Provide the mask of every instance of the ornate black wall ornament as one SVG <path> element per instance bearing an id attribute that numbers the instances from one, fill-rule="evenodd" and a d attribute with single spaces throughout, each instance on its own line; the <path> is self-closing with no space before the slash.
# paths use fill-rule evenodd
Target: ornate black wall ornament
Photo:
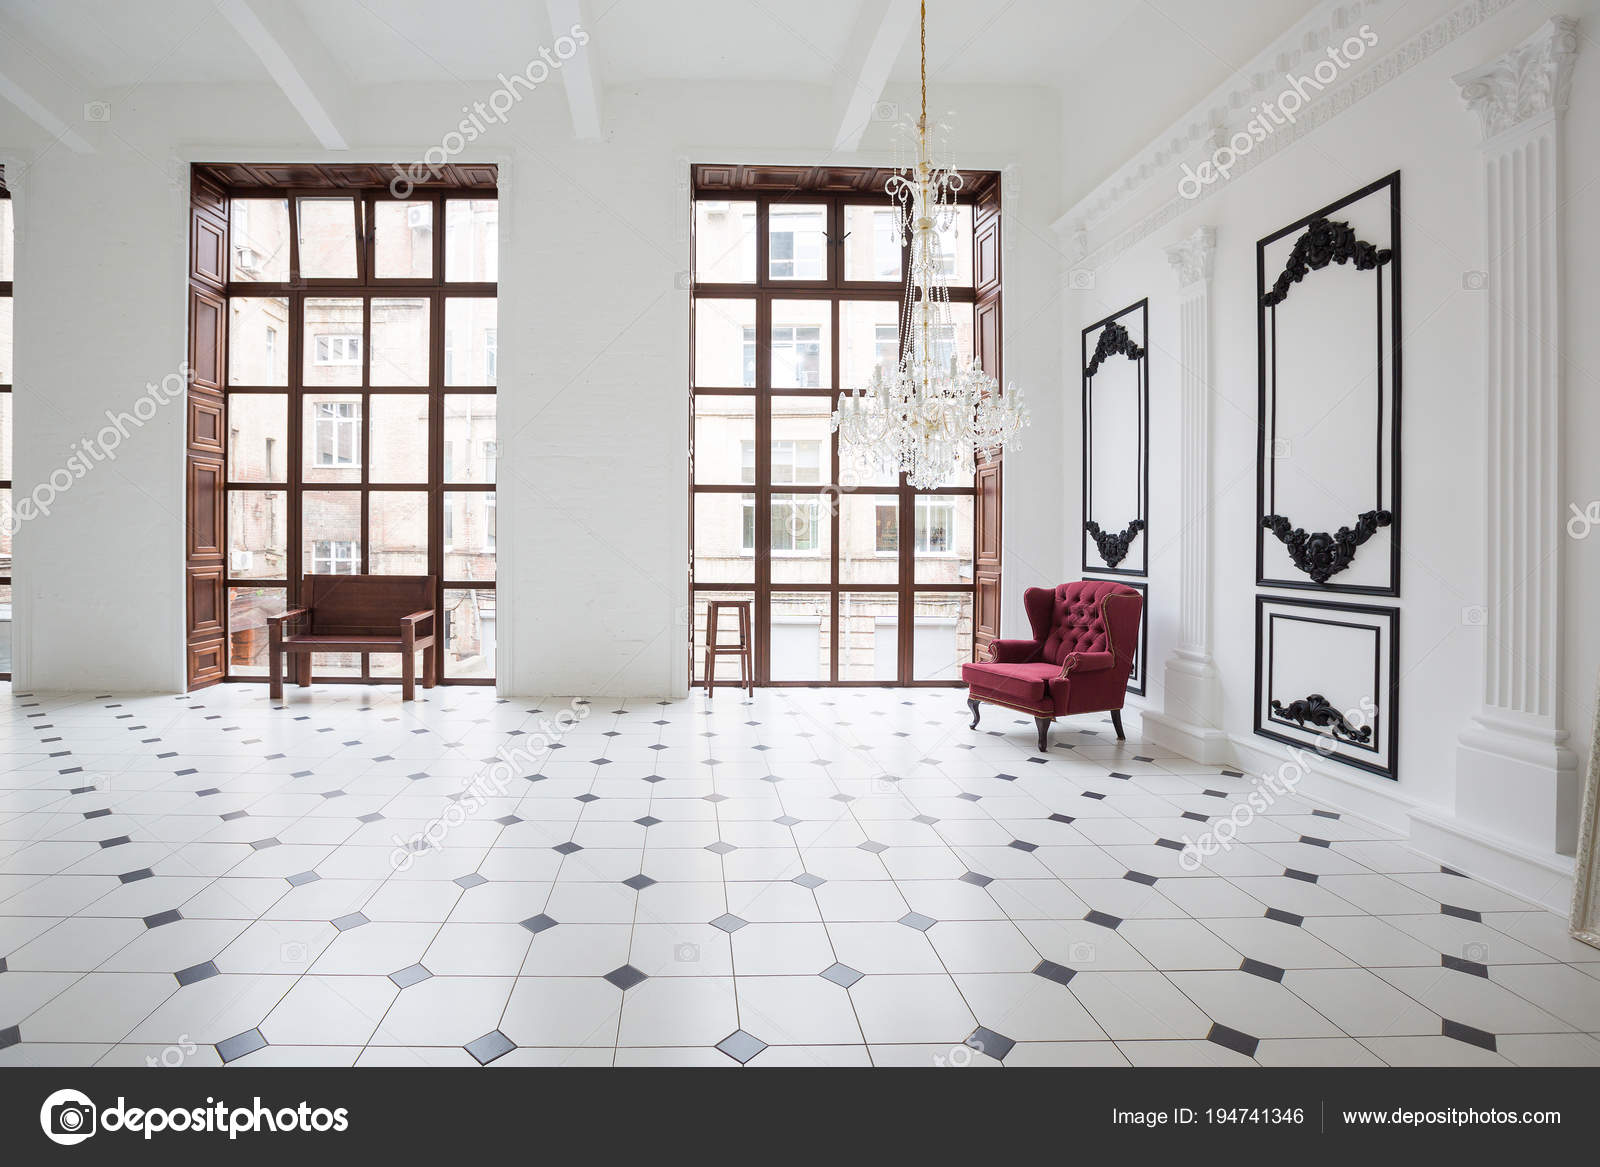
<path id="1" fill-rule="evenodd" d="M 1311 694 L 1305 698 L 1292 701 L 1286 706 L 1275 698 L 1269 703 L 1273 714 L 1304 727 L 1308 722 L 1313 726 L 1330 731 L 1333 736 L 1347 741 L 1364 744 L 1370 741 L 1372 733 L 1371 726 L 1354 727 L 1322 694 Z"/>
<path id="2" fill-rule="evenodd" d="M 1262 527 L 1272 532 L 1286 547 L 1293 564 L 1318 584 L 1326 584 L 1331 577 L 1348 568 L 1354 559 L 1358 548 L 1372 537 L 1379 528 L 1391 526 L 1393 517 L 1388 510 L 1372 510 L 1359 515 L 1355 527 L 1343 526 L 1335 533 L 1321 532 L 1309 533 L 1303 529 L 1293 527 L 1289 519 L 1280 515 L 1267 515 L 1261 521 Z"/>
<path id="3" fill-rule="evenodd" d="M 1120 533 L 1103 532 L 1099 524 L 1092 520 L 1085 522 L 1085 528 L 1095 543 L 1101 557 L 1108 567 L 1115 567 L 1126 557 L 1137 534 L 1144 530 L 1146 523 L 1141 519 L 1135 519 Z"/>
<path id="4" fill-rule="evenodd" d="M 1082 531 L 1080 541 L 1083 571 L 1133 579 L 1146 578 L 1148 567 L 1150 385 L 1147 347 L 1150 330 L 1148 300 L 1139 300 L 1082 329 L 1080 347 L 1082 366 Z"/>
<path id="5" fill-rule="evenodd" d="M 1402 256 L 1399 172 L 1394 172 L 1275 231 L 1257 241 L 1258 399 L 1256 580 L 1257 586 L 1382 596 L 1400 595 L 1402 528 L 1401 494 Z M 1328 501 L 1337 495 L 1358 500 L 1344 515 L 1328 508 Z"/>
<path id="6" fill-rule="evenodd" d="M 1392 250 L 1360 240 L 1348 223 L 1318 217 L 1311 220 L 1304 233 L 1296 242 L 1284 270 L 1263 298 L 1263 303 L 1270 307 L 1282 303 L 1293 285 L 1299 283 L 1310 271 L 1319 270 L 1331 263 L 1352 263 L 1357 270 L 1371 270 L 1392 260 Z"/>
<path id="7" fill-rule="evenodd" d="M 1145 355 L 1145 349 L 1133 341 L 1126 328 L 1113 320 L 1102 328 L 1094 354 L 1085 369 L 1085 376 L 1093 377 L 1107 357 L 1114 355 L 1122 355 L 1131 360 L 1137 361 Z"/>

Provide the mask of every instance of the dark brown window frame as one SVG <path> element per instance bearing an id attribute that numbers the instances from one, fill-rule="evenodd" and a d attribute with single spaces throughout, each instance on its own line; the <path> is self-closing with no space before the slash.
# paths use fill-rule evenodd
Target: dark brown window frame
<path id="1" fill-rule="evenodd" d="M 12 326 L 14 331 L 14 285 L 12 280 L 0 281 L 0 300 L 11 301 L 13 306 Z M 15 413 L 14 384 L 0 382 L 0 393 L 12 399 L 11 437 L 15 431 Z M 0 491 L 4 491 L 14 508 L 16 501 L 12 494 L 15 484 L 10 477 L 0 478 Z M 15 597 L 14 592 L 12 596 L 11 653 L 14 664 L 16 648 L 15 623 Z M 11 194 L 5 182 L 4 167 L 0 165 L 0 199 L 10 201 Z M 0 587 L 10 590 L 13 585 L 12 571 L 9 565 L 0 576 Z M 12 672 L 0 670 L 0 681 L 12 681 Z M 15 448 L 8 453 L 14 468 Z M 14 334 L 13 336 L 13 365 L 15 357 Z M 13 219 L 13 240 L 16 224 Z"/>
<path id="2" fill-rule="evenodd" d="M 400 200 L 386 187 L 356 185 L 340 172 L 326 186 L 257 182 L 220 186 L 224 227 L 234 198 L 286 200 L 288 205 L 289 280 L 280 282 L 231 280 L 231 266 L 224 267 L 221 294 L 226 327 L 226 302 L 234 298 L 283 298 L 287 303 L 287 376 L 285 385 L 231 385 L 226 356 L 220 357 L 219 380 L 223 410 L 235 396 L 274 395 L 286 398 L 286 482 L 233 481 L 226 465 L 226 423 L 219 423 L 223 449 L 222 547 L 226 550 L 228 499 L 236 491 L 282 492 L 287 502 L 285 563 L 291 568 L 290 579 L 234 578 L 225 553 L 221 558 L 220 601 L 224 634 L 222 675 L 205 679 L 264 684 L 266 677 L 233 675 L 226 667 L 231 660 L 228 598 L 233 587 L 285 589 L 287 607 L 298 606 L 304 565 L 303 496 L 307 491 L 358 492 L 361 496 L 360 569 L 369 568 L 371 494 L 376 493 L 425 493 L 428 498 L 428 573 L 437 579 L 435 608 L 440 634 L 434 649 L 441 684 L 493 686 L 496 678 L 450 676 L 445 662 L 445 595 L 452 591 L 497 591 L 498 579 L 462 580 L 445 577 L 444 506 L 446 494 L 497 492 L 497 483 L 446 482 L 444 478 L 445 401 L 449 397 L 497 396 L 496 385 L 444 385 L 444 332 L 447 300 L 499 297 L 498 282 L 445 281 L 446 201 L 499 198 L 497 188 L 478 180 L 458 185 L 442 182 L 421 186 Z M 361 384 L 333 387 L 304 385 L 305 301 L 331 298 L 360 299 L 362 306 Z M 361 399 L 360 480 L 348 483 L 304 483 L 304 399 L 332 392 Z M 371 382 L 372 300 L 393 298 L 424 300 L 429 302 L 427 386 L 372 386 Z M 372 401 L 374 397 L 426 397 L 429 403 L 428 482 L 413 483 L 371 482 Z M 350 197 L 356 219 L 356 275 L 353 279 L 300 278 L 299 199 Z M 377 203 L 431 204 L 433 220 L 432 264 L 430 277 L 375 277 Z M 399 684 L 398 676 L 372 674 L 370 654 L 362 654 L 361 675 L 312 676 L 316 684 Z M 326 179 L 325 168 L 295 168 L 298 182 Z M 196 168 L 211 177 L 223 167 Z M 191 688 L 197 683 L 191 661 Z M 371 167 L 358 177 L 371 179 Z M 232 259 L 225 247 L 224 264 Z"/>
<path id="3" fill-rule="evenodd" d="M 837 434 L 832 435 L 829 482 L 816 486 L 771 482 L 772 403 L 784 397 L 829 397 L 836 407 L 841 391 L 840 305 L 846 301 L 902 301 L 909 253 L 903 249 L 900 281 L 851 281 L 843 278 L 844 219 L 846 206 L 888 207 L 882 184 L 891 171 L 839 168 L 697 166 L 693 168 L 693 201 L 705 199 L 756 203 L 756 281 L 735 283 L 691 282 L 689 424 L 694 434 L 696 396 L 753 397 L 755 404 L 755 483 L 696 485 L 691 461 L 689 480 L 690 612 L 688 678 L 694 688 L 697 667 L 695 606 L 702 594 L 752 594 L 755 684 L 773 687 L 956 687 L 961 680 L 914 680 L 914 607 L 917 594 L 960 594 L 970 596 L 974 655 L 979 655 L 998 628 L 998 609 L 983 617 L 979 608 L 998 599 L 998 457 L 987 467 L 994 503 L 994 530 L 986 532 L 982 469 L 969 486 L 914 490 L 901 474 L 898 486 L 854 486 L 849 494 L 897 499 L 899 528 L 897 576 L 894 584 L 841 583 L 841 506 L 831 505 L 829 583 L 793 584 L 772 581 L 771 518 L 772 494 L 837 496 L 841 469 Z M 694 578 L 695 503 L 699 494 L 755 495 L 754 571 L 750 582 L 697 582 Z M 789 299 L 831 302 L 830 388 L 777 389 L 771 386 L 772 301 Z M 754 386 L 698 385 L 694 372 L 695 306 L 699 300 L 755 300 L 756 369 Z M 826 680 L 773 681 L 769 673 L 772 594 L 821 594 L 829 597 L 829 664 Z M 973 575 L 966 584 L 917 584 L 914 536 L 916 498 L 932 496 L 973 498 Z M 841 596 L 870 593 L 897 596 L 896 680 L 840 680 Z M 783 204 L 828 207 L 828 278 L 819 282 L 769 277 L 769 209 Z M 997 231 L 1000 187 L 996 173 L 971 174 L 958 201 L 974 206 L 972 286 L 950 288 L 950 302 L 974 308 L 974 349 L 982 349 L 978 305 L 989 304 L 998 322 L 999 276 L 983 287 L 978 254 L 981 220 Z M 988 372 L 999 377 L 998 345 L 978 354 Z M 993 565 L 986 565 L 981 548 L 994 545 Z M 691 242 L 691 273 L 696 263 Z"/>

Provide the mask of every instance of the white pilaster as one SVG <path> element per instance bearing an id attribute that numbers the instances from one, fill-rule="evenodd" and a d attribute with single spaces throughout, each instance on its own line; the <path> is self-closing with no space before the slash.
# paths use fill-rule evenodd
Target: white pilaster
<path id="1" fill-rule="evenodd" d="M 1211 321 L 1210 290 L 1216 233 L 1213 227 L 1199 227 L 1182 241 L 1165 249 L 1179 284 L 1180 447 L 1181 505 L 1178 645 L 1164 665 L 1163 710 L 1143 714 L 1143 733 L 1156 743 L 1211 765 L 1228 759 L 1228 739 L 1221 726 L 1221 696 L 1219 674 L 1211 655 L 1211 578 L 1210 571 Z"/>
<path id="2" fill-rule="evenodd" d="M 1486 469 L 1485 653 L 1482 708 L 1459 738 L 1457 758 L 1457 819 L 1536 853 L 1571 852 L 1575 846 L 1578 773 L 1562 722 L 1557 688 L 1561 674 L 1562 459 L 1562 125 L 1578 38 L 1575 21 L 1557 16 L 1505 55 L 1454 77 L 1468 108 L 1481 119 L 1487 254 L 1485 379 L 1487 392 Z"/>

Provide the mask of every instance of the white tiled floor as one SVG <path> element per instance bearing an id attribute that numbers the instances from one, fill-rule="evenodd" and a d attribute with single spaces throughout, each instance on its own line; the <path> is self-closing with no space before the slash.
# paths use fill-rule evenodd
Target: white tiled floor
<path id="1" fill-rule="evenodd" d="M 1249 778 L 1163 754 L 1093 716 L 1058 725 L 1048 757 L 1034 753 L 1032 722 L 990 707 L 979 732 L 967 730 L 963 694 L 952 690 L 771 690 L 684 700 L 501 701 L 484 689 L 437 689 L 404 706 L 393 690 L 334 686 L 294 691 L 281 709 L 257 686 L 224 686 L 187 697 L 0 696 L 0 1065 L 771 1065 L 1600 1064 L 1600 952 L 1570 940 L 1561 919 L 1420 858 L 1382 830 L 1287 797 L 1247 826 L 1231 849 L 1188 872 L 1172 842 L 1200 835 L 1252 788 Z M 538 740 L 571 707 L 585 715 L 546 750 Z M 514 766 L 495 766 L 496 750 L 520 750 Z"/>

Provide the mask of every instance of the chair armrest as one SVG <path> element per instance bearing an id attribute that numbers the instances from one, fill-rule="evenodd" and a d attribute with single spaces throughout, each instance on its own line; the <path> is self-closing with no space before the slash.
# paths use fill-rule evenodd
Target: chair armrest
<path id="1" fill-rule="evenodd" d="M 432 633 L 435 614 L 432 609 L 416 611 L 400 618 L 403 631 L 408 625 L 414 634 L 418 631 L 417 626 L 425 622 L 428 626 L 428 634 Z"/>
<path id="2" fill-rule="evenodd" d="M 1065 678 L 1072 672 L 1082 673 L 1105 670 L 1111 668 L 1115 661 L 1114 653 L 1104 651 L 1081 653 L 1077 652 L 1069 653 L 1063 663 L 1061 677 Z"/>
<path id="3" fill-rule="evenodd" d="M 269 628 L 281 629 L 285 624 L 296 622 L 309 615 L 309 610 L 305 608 L 296 608 L 277 615 L 268 617 Z"/>
<path id="4" fill-rule="evenodd" d="M 995 639 L 989 646 L 989 663 L 1027 663 L 1037 658 L 1040 651 L 1039 641 L 1015 639 L 1009 640 Z"/>

